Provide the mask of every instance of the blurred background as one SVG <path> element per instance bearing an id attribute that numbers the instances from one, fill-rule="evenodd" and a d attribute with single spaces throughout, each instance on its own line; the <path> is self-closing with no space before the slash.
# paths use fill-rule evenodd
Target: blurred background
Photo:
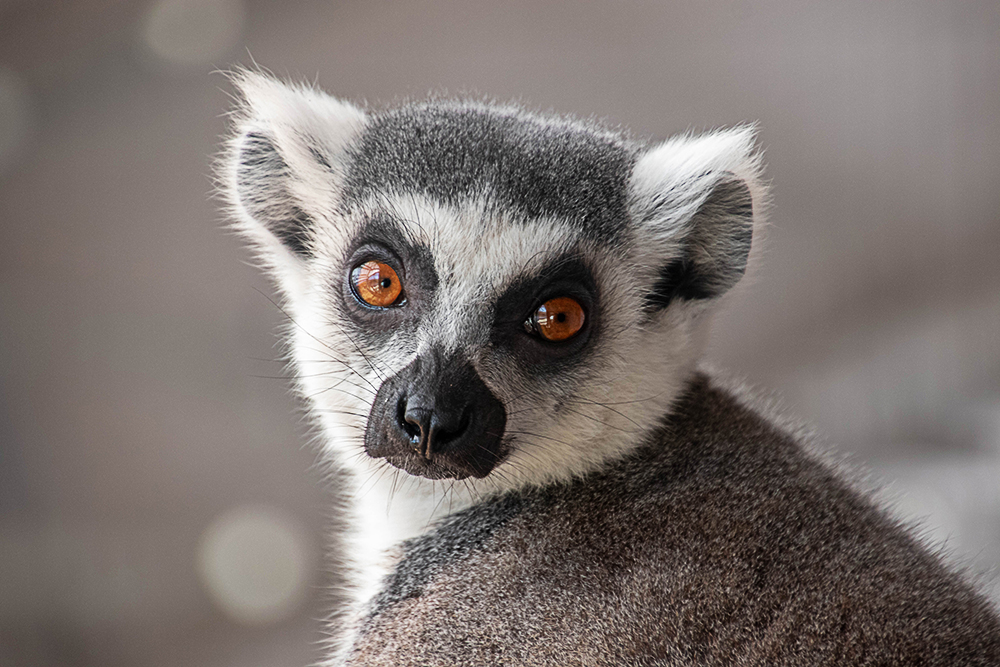
<path id="1" fill-rule="evenodd" d="M 921 520 L 924 533 L 1000 595 L 1000 450 L 1000 3 L 932 0 L 555 2 L 167 0 L 0 0 L 0 666 L 304 666 L 318 658 L 331 575 L 322 557 L 337 488 L 324 478 L 279 362 L 274 333 L 282 318 L 237 239 L 224 231 L 211 191 L 210 166 L 230 103 L 228 82 L 212 70 L 254 60 L 282 76 L 313 80 L 339 96 L 376 106 L 431 91 L 474 92 L 626 125 L 645 138 L 758 120 L 775 201 L 763 261 L 720 317 L 710 355 L 714 363 L 778 393 L 791 412 L 813 424 L 833 447 L 869 469 L 902 518 Z"/>

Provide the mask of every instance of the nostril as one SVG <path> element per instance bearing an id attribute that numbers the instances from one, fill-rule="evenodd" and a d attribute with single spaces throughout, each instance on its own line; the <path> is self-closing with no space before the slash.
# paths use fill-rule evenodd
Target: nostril
<path id="1" fill-rule="evenodd" d="M 406 421 L 404 426 L 404 430 L 408 436 L 411 444 L 415 445 L 419 445 L 421 440 L 420 430 L 419 426 Z"/>
<path id="2" fill-rule="evenodd" d="M 409 419 L 407 419 L 401 424 L 404 431 L 409 437 L 411 444 L 418 445 L 421 440 L 421 427 L 418 421 Z"/>
<path id="3" fill-rule="evenodd" d="M 400 427 L 405 429 L 406 425 L 405 414 L 406 396 L 401 394 L 397 402 L 396 411 L 396 419 L 397 423 Z"/>
<path id="4" fill-rule="evenodd" d="M 462 447 L 463 439 L 473 420 L 473 409 L 470 405 L 450 407 L 443 406 L 419 394 L 400 394 L 396 404 L 395 415 L 396 425 L 405 437 L 411 447 L 426 459 L 430 460 L 447 449 Z"/>
<path id="5" fill-rule="evenodd" d="M 406 410 L 406 396 L 401 396 L 397 404 L 396 417 L 398 426 L 406 433 L 412 445 L 419 445 L 421 438 L 421 426 L 419 420 L 412 416 L 407 417 Z"/>

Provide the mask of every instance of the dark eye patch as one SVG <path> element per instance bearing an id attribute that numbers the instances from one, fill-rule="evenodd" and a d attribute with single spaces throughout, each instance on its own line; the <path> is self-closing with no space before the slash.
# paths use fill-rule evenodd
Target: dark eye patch
<path id="1" fill-rule="evenodd" d="M 384 346 L 390 337 L 401 329 L 415 330 L 420 315 L 433 296 L 439 283 L 430 248 L 411 239 L 398 222 L 386 214 L 379 214 L 371 218 L 361 226 L 345 252 L 335 288 L 340 297 L 338 301 L 341 311 L 355 326 L 352 334 L 359 345 L 370 349 Z M 402 282 L 405 299 L 401 306 L 390 308 L 373 308 L 360 301 L 351 285 L 353 269 L 369 260 L 387 263 L 396 271 Z"/>
<path id="2" fill-rule="evenodd" d="M 514 354 L 523 364 L 535 366 L 539 369 L 559 370 L 584 361 L 586 350 L 591 347 L 600 321 L 596 287 L 592 272 L 577 253 L 569 253 L 550 262 L 538 274 L 518 279 L 500 294 L 495 301 L 491 343 Z M 567 341 L 551 342 L 525 331 L 524 324 L 544 302 L 559 297 L 570 297 L 582 306 L 586 314 L 586 320 L 580 332 Z"/>

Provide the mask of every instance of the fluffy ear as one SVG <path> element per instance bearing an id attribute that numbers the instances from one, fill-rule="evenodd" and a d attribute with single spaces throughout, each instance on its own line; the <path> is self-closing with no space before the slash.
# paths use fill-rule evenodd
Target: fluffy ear
<path id="1" fill-rule="evenodd" d="M 754 147 L 754 132 L 750 126 L 693 137 L 683 136 L 665 141 L 643 154 L 634 167 L 630 182 L 630 212 L 638 227 L 638 242 L 646 249 L 648 261 L 656 265 L 658 274 L 647 297 L 649 311 L 661 310 L 676 299 L 699 300 L 717 298 L 737 283 L 745 272 L 755 223 L 764 204 L 765 190 L 760 178 L 761 160 Z"/>
<path id="2" fill-rule="evenodd" d="M 310 87 L 286 85 L 261 73 L 241 70 L 231 76 L 240 100 L 234 115 L 234 131 L 221 162 L 222 189 L 240 231 L 250 238 L 273 268 L 294 270 L 294 266 L 310 257 L 313 251 L 315 220 L 334 209 L 346 168 L 344 150 L 365 124 L 366 118 L 362 111 Z"/>

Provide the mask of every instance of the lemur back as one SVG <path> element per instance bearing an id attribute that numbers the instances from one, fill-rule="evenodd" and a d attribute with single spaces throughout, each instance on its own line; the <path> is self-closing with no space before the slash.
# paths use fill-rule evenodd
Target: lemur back
<path id="1" fill-rule="evenodd" d="M 1000 665 L 1000 619 L 981 595 L 829 467 L 810 455 L 801 436 L 781 426 L 742 391 L 727 388 L 698 368 L 712 311 L 745 270 L 765 199 L 760 162 L 749 127 L 673 139 L 651 146 L 593 124 L 477 102 L 433 101 L 368 113 L 308 87 L 287 86 L 255 72 L 235 74 L 241 101 L 220 176 L 238 230 L 250 240 L 283 293 L 291 361 L 332 463 L 343 470 L 353 531 L 343 539 L 353 576 L 346 610 L 335 618 L 330 665 Z"/>
<path id="2" fill-rule="evenodd" d="M 803 452 L 793 435 L 764 420 L 733 393 L 696 373 L 668 421 L 632 454 L 612 466 L 568 484 L 499 496 L 448 518 L 437 529 L 406 544 L 403 558 L 374 601 L 351 664 L 709 665 L 999 665 L 996 619 L 985 602 L 895 524 Z"/>

